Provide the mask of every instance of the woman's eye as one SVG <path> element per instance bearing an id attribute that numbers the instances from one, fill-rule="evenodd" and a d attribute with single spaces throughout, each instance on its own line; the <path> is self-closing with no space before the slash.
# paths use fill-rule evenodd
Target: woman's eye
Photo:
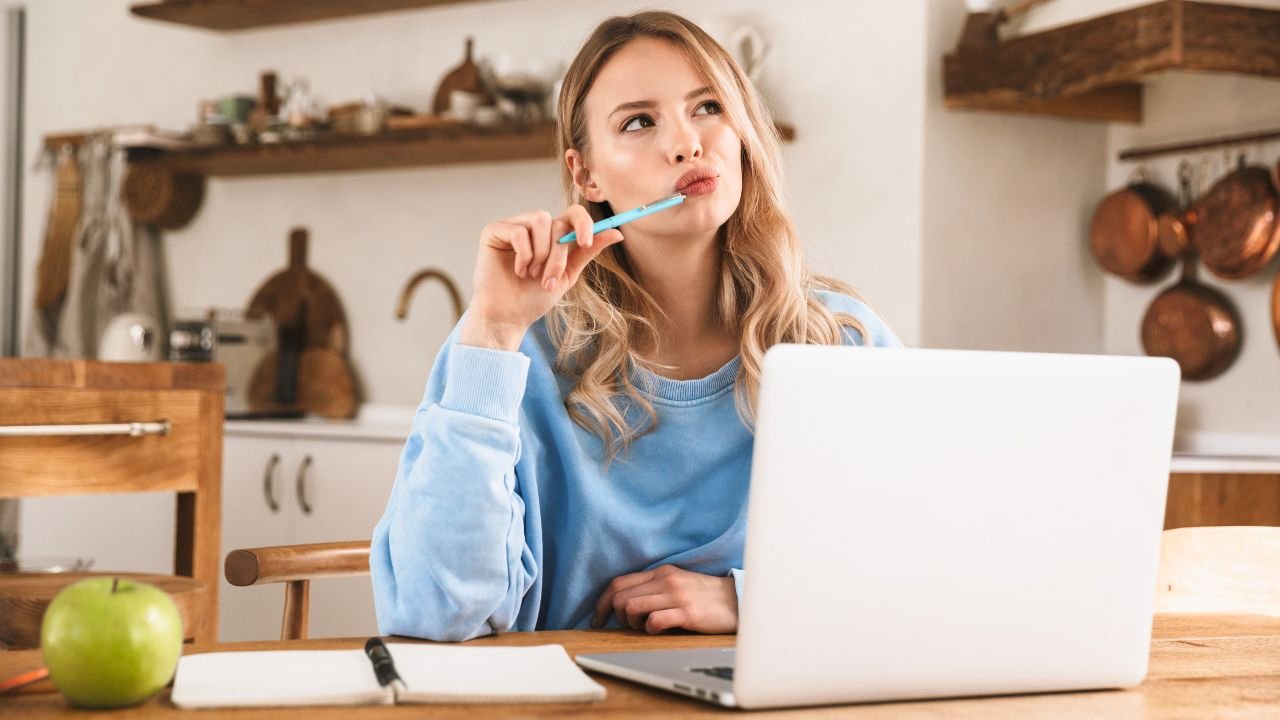
<path id="1" fill-rule="evenodd" d="M 648 115 L 637 115 L 627 120 L 621 128 L 623 132 L 631 132 L 651 126 L 655 123 Z"/>
<path id="2" fill-rule="evenodd" d="M 710 100 L 699 105 L 694 114 L 718 114 L 723 111 L 722 107 L 718 101 Z M 705 108 L 706 112 L 702 112 Z"/>
<path id="3" fill-rule="evenodd" d="M 654 119 L 647 115 L 637 115 L 628 119 L 621 128 L 621 132 L 633 132 L 655 125 Z M 720 103 L 714 100 L 709 100 L 699 105 L 696 109 L 694 115 L 700 115 L 721 114 L 723 109 Z"/>

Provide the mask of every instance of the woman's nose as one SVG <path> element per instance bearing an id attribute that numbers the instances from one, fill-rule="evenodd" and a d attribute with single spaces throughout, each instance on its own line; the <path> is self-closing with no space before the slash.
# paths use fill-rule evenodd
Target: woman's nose
<path id="1" fill-rule="evenodd" d="M 686 161 L 693 158 L 701 157 L 703 153 L 700 136 L 693 124 L 686 122 L 672 124 L 674 136 L 671 140 L 670 151 L 672 160 L 677 163 Z"/>

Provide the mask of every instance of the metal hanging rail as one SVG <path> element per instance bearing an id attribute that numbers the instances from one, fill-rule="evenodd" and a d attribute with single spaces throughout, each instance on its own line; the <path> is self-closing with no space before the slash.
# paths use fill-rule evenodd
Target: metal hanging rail
<path id="1" fill-rule="evenodd" d="M 1217 148 L 1251 144 L 1276 140 L 1280 140 L 1280 128 L 1270 130 L 1230 136 L 1222 136 L 1181 143 L 1130 148 L 1119 152 L 1118 159 L 1124 161 L 1166 155 L 1185 153 Z"/>

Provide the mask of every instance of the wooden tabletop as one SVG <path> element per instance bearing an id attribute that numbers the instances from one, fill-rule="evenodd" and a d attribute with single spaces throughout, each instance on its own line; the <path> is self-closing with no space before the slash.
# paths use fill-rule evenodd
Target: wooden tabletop
<path id="1" fill-rule="evenodd" d="M 1088 692 L 800 709 L 770 712 L 777 717 L 884 719 L 932 718 L 1001 720 L 1007 718 L 1275 718 L 1280 715 L 1280 617 L 1209 615 L 1160 615 L 1155 621 L 1149 678 L 1134 690 Z M 740 713 L 596 674 L 609 693 L 605 701 L 594 704 L 506 705 L 464 705 L 258 709 L 218 712 L 217 716 L 253 719 L 298 718 L 436 718 L 586 717 L 639 718 L 657 714 L 696 715 L 732 715 Z M 467 645 L 521 645 L 560 643 L 572 654 L 624 650 L 730 646 L 733 636 L 665 635 L 655 637 L 626 631 L 568 631 L 506 634 L 472 641 Z M 90 717 L 150 718 L 201 717 L 201 711 L 180 711 L 169 702 L 167 690 L 139 707 L 107 712 L 76 712 L 45 682 L 0 700 L 0 716 L 33 718 Z M 187 652 L 289 648 L 336 649 L 361 648 L 363 638 L 235 643 L 189 647 Z M 0 652 L 0 679 L 39 667 L 39 651 Z"/>

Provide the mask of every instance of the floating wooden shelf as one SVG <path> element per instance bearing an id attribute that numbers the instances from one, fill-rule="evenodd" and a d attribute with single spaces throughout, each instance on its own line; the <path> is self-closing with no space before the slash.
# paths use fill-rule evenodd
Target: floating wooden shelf
<path id="1" fill-rule="evenodd" d="M 135 15 L 151 19 L 219 31 L 228 31 L 330 19 L 467 2 L 476 2 L 480 0 L 167 0 L 133 5 L 129 10 Z"/>
<path id="2" fill-rule="evenodd" d="M 944 59 L 945 103 L 949 107 L 1110 121 L 1140 122 L 1142 118 L 1142 80 L 1153 73 L 1172 70 L 1231 73 L 1280 79 L 1280 10 L 1184 0 L 1165 0 L 1101 17 L 1003 41 L 974 42 L 969 38 Z"/>
<path id="3" fill-rule="evenodd" d="M 387 132 L 377 136 L 353 138 L 336 137 L 310 141 L 238 146 L 224 146 L 176 151 L 138 151 L 131 155 L 130 162 L 148 164 L 178 171 L 213 176 L 243 176 L 312 173 L 538 159 L 553 160 L 555 143 L 552 123 L 544 123 L 524 127 L 409 130 Z M 778 128 L 785 141 L 794 138 L 794 129 L 779 124 Z"/>

